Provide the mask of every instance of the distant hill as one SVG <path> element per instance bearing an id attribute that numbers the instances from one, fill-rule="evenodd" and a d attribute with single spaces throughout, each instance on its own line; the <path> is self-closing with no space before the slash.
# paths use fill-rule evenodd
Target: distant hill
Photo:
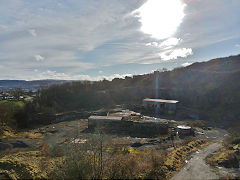
<path id="1" fill-rule="evenodd" d="M 212 72 L 232 72 L 240 71 L 240 55 L 236 55 L 238 56 L 232 56 L 223 58 L 219 58 L 211 60 L 206 62 L 202 62 L 200 63 L 198 62 L 191 65 L 185 68 L 187 69 L 198 70 Z"/>
<path id="2" fill-rule="evenodd" d="M 27 89 L 33 89 L 46 88 L 50 86 L 50 85 L 57 84 L 62 84 L 68 81 L 62 80 L 37 80 L 33 81 L 17 80 L 0 80 L 0 90 L 6 90 L 18 88 Z"/>

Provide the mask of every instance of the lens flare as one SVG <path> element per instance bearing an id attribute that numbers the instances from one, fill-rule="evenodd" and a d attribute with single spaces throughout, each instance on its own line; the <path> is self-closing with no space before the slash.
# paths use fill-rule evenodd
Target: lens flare
<path id="1" fill-rule="evenodd" d="M 142 24 L 141 29 L 144 33 L 149 34 L 153 37 L 159 39 L 164 39 L 170 37 L 174 34 L 181 23 L 185 15 L 184 13 L 184 9 L 186 5 L 180 0 L 148 0 L 148 1 L 135 11 L 133 12 L 138 14 L 139 20 Z"/>

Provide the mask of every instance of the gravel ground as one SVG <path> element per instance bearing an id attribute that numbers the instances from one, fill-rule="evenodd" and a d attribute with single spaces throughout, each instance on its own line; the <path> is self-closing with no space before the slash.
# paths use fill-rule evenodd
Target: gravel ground
<path id="1" fill-rule="evenodd" d="M 213 170 L 208 164 L 206 164 L 205 158 L 209 155 L 215 151 L 216 151 L 222 147 L 222 145 L 218 143 L 213 143 L 203 149 L 196 152 L 192 154 L 190 160 L 186 160 L 186 164 L 184 166 L 181 171 L 176 174 L 175 175 L 172 179 L 173 180 L 201 180 L 218 179 L 220 178 Z"/>

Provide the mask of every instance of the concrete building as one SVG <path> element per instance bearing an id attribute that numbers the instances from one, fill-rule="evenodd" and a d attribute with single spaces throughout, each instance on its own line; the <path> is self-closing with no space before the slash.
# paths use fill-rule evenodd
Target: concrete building
<path id="1" fill-rule="evenodd" d="M 147 98 L 143 100 L 143 104 L 145 109 L 150 110 L 154 110 L 161 114 L 165 114 L 163 113 L 170 114 L 175 114 L 177 109 L 177 104 L 180 102 L 176 100 L 172 100 L 156 99 L 151 99 Z"/>
<path id="2" fill-rule="evenodd" d="M 124 120 L 123 117 L 109 116 L 90 116 L 88 119 L 88 129 L 92 130 L 97 129 L 95 128 L 100 129 L 106 133 L 113 134 L 124 135 L 138 137 L 155 137 L 159 135 L 166 134 L 168 133 L 168 123 L 161 122 L 156 120 L 157 121 L 143 120 L 136 121 L 128 120 Z"/>
<path id="3" fill-rule="evenodd" d="M 109 125 L 114 124 L 114 126 L 118 125 L 121 121 L 123 119 L 122 117 L 108 116 L 90 116 L 88 119 L 88 128 L 102 127 L 107 126 L 111 126 Z"/>
<path id="4" fill-rule="evenodd" d="M 177 126 L 177 130 L 178 136 L 181 136 L 179 137 L 184 136 L 188 136 L 193 135 L 193 131 L 191 127 L 189 126 L 188 126 L 181 125 Z"/>

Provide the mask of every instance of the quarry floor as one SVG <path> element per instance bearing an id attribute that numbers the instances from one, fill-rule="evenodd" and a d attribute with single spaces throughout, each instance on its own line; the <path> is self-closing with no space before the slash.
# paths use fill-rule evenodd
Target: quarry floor
<path id="1" fill-rule="evenodd" d="M 42 145 L 47 144 L 51 149 L 55 146 L 64 144 L 65 143 L 71 143 L 77 142 L 82 140 L 86 140 L 95 134 L 94 132 L 86 132 L 88 120 L 84 119 L 79 119 L 81 120 L 68 121 L 52 124 L 44 126 L 23 132 L 18 133 L 13 135 L 7 134 L 4 138 L 0 138 L 0 143 L 7 144 L 22 143 L 23 146 L 17 146 L 18 148 L 39 149 Z M 121 141 L 130 146 L 142 149 L 150 148 L 157 145 L 159 150 L 163 149 L 172 148 L 172 142 L 168 138 L 168 136 L 160 136 L 156 138 L 140 138 L 127 136 L 109 135 L 110 138 L 116 141 Z M 211 130 L 204 130 L 200 128 L 197 128 L 196 137 L 212 140 L 217 140 L 222 138 L 228 134 L 225 130 L 221 129 L 212 128 Z M 174 143 L 178 143 L 182 141 L 182 139 L 175 138 Z M 15 146 L 10 146 L 13 148 Z"/>
<path id="2" fill-rule="evenodd" d="M 10 144 L 13 150 L 15 148 L 14 144 L 21 142 L 23 146 L 17 146 L 18 150 L 40 150 L 46 144 L 51 150 L 56 146 L 65 146 L 65 144 L 74 143 L 83 143 L 90 138 L 96 134 L 93 132 L 89 133 L 86 132 L 88 120 L 84 119 L 62 122 L 44 126 L 23 132 L 21 132 L 14 134 L 7 134 L 3 137 L 0 138 L 0 144 Z M 196 152 L 192 154 L 190 158 L 180 172 L 176 174 L 173 178 L 174 180 L 181 179 L 217 179 L 220 177 L 205 163 L 205 157 L 217 150 L 221 147 L 220 141 L 227 136 L 227 132 L 222 129 L 213 128 L 206 130 L 200 128 L 196 128 L 196 137 L 207 139 L 216 142 L 211 144 L 205 148 Z M 116 142 L 119 142 L 127 146 L 138 148 L 139 150 L 143 150 L 154 147 L 157 151 L 168 150 L 173 150 L 172 143 L 168 138 L 168 136 L 163 136 L 156 138 L 141 138 L 126 136 L 109 135 L 110 138 Z M 181 143 L 182 139 L 176 139 L 173 143 Z"/>

